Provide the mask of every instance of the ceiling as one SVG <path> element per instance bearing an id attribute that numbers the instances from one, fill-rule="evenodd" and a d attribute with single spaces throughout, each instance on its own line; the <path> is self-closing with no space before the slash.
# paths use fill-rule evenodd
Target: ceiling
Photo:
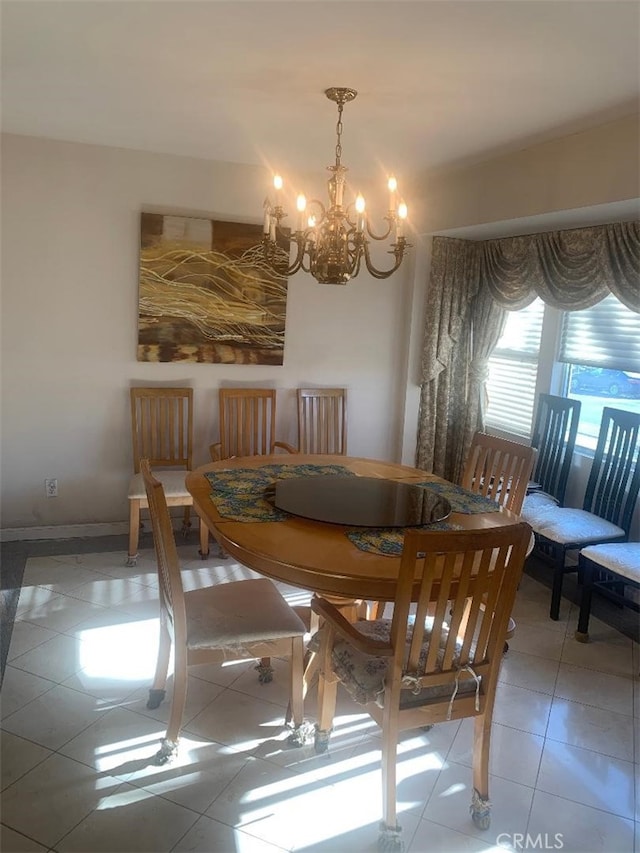
<path id="1" fill-rule="evenodd" d="M 344 110 L 343 161 L 353 174 L 394 171 L 400 176 L 477 161 L 638 112 L 640 77 L 640 3 L 615 0 L 459 0 L 370 2 L 357 0 L 274 2 L 270 0 L 198 1 L 2 0 L 2 130 L 16 133 L 304 171 L 333 162 L 337 108 L 322 94 L 328 86 L 350 86 L 360 93 Z"/>

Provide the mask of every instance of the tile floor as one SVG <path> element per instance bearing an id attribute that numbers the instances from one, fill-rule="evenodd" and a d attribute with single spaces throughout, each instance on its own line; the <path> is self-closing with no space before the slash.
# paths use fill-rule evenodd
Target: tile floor
<path id="1" fill-rule="evenodd" d="M 381 808 L 378 729 L 346 696 L 341 696 L 329 756 L 315 756 L 313 748 L 287 749 L 282 722 L 287 696 L 287 664 L 277 660 L 275 682 L 261 686 L 250 663 L 198 668 L 191 678 L 179 759 L 161 768 L 151 762 L 163 733 L 169 703 L 152 712 L 144 706 L 153 671 L 157 633 L 156 578 L 151 551 L 143 551 L 136 569 L 126 569 L 122 552 L 30 558 L 27 563 L 1 696 L 2 852 L 25 851 L 212 851 L 246 853 L 374 851 Z M 557 624 L 547 618 L 549 591 L 530 577 L 523 578 L 516 607 L 517 632 L 503 661 L 494 723 L 491 770 L 492 826 L 486 833 L 476 830 L 469 817 L 471 745 L 470 721 L 448 723 L 405 736 L 400 745 L 398 791 L 400 819 L 409 853 L 540 849 L 640 853 L 640 693 L 638 645 L 594 618 L 589 646 L 574 642 L 576 608 L 566 601 Z M 232 560 L 194 560 L 194 545 L 180 546 L 187 588 L 251 575 Z M 305 598 L 301 591 L 284 589 L 291 601 Z M 308 719 L 314 719 L 314 695 L 306 707 Z"/>

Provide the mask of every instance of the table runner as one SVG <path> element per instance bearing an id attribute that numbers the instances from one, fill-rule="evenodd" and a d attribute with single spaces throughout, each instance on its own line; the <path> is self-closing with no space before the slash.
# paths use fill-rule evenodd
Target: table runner
<path id="1" fill-rule="evenodd" d="M 268 522 L 285 520 L 289 514 L 275 507 L 268 499 L 268 492 L 279 478 L 337 475 L 342 476 L 357 476 L 345 466 L 336 464 L 326 465 L 303 464 L 299 465 L 271 464 L 256 468 L 232 468 L 206 472 L 206 476 L 212 489 L 211 498 L 221 516 L 234 521 L 245 522 L 263 521 Z M 347 537 L 360 550 L 388 556 L 399 556 L 402 552 L 404 529 L 392 528 L 357 528 L 346 532 Z M 498 506 L 494 501 L 453 484 L 426 481 L 415 484 L 437 493 L 450 503 L 452 511 L 467 514 L 472 513 L 498 511 Z M 414 529 L 445 530 L 460 530 L 462 526 L 443 521 L 421 526 Z"/>
<path id="2" fill-rule="evenodd" d="M 240 522 L 271 521 L 279 521 L 288 518 L 289 514 L 275 507 L 266 497 L 267 490 L 272 487 L 277 479 L 327 475 L 356 476 L 343 465 L 316 465 L 308 464 L 296 465 L 272 464 L 257 468 L 240 468 L 212 471 L 205 474 L 214 492 L 210 496 L 221 516 Z"/>

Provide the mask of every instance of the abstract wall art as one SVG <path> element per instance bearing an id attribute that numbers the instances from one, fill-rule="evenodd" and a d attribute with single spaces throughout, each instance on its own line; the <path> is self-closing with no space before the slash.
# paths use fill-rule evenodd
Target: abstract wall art
<path id="1" fill-rule="evenodd" d="M 186 362 L 281 365 L 283 361 L 287 292 L 287 278 L 279 275 L 263 260 L 261 244 L 262 226 L 209 219 L 142 212 L 141 216 L 140 239 L 138 334 L 137 360 L 147 362 Z"/>

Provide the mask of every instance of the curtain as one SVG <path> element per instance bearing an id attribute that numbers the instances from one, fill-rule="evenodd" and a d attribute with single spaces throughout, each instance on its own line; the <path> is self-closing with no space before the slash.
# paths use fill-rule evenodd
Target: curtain
<path id="1" fill-rule="evenodd" d="M 422 362 L 422 380 L 416 461 L 418 466 L 454 482 L 459 480 L 470 437 L 482 424 L 482 412 L 487 365 L 486 360 L 499 336 L 505 312 L 486 295 L 479 296 L 479 243 L 436 236 L 433 240 L 430 284 L 426 302 L 425 332 Z"/>
<path id="2" fill-rule="evenodd" d="M 546 303 L 563 310 L 578 310 L 591 307 L 611 293 L 632 311 L 640 314 L 640 222 L 635 221 L 586 228 L 492 240 L 481 243 L 480 274 L 480 290 L 487 288 L 497 303 L 510 310 L 517 310 L 525 306 L 538 296 Z"/>
<path id="3" fill-rule="evenodd" d="M 488 360 L 501 334 L 506 310 L 520 310 L 539 296 L 547 303 L 563 310 L 576 310 L 591 307 L 611 292 L 632 311 L 640 313 L 640 221 L 484 241 L 471 241 L 440 237 L 433 238 L 431 272 L 427 295 L 416 466 L 458 483 L 474 431 L 484 429 Z"/>

